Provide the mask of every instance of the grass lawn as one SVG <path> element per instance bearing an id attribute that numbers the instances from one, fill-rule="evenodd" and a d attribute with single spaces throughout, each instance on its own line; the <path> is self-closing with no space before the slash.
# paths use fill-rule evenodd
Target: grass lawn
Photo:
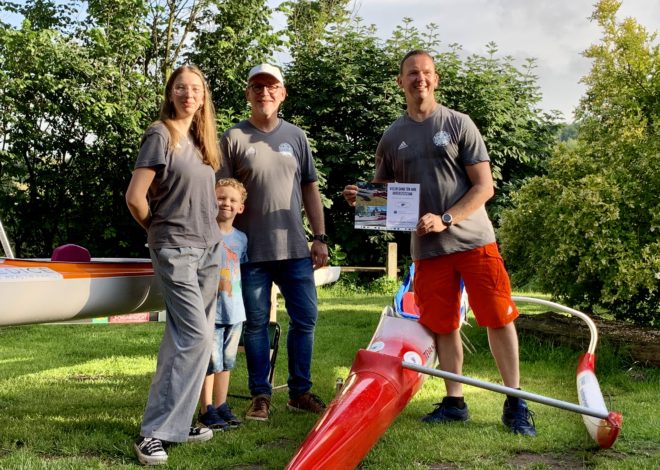
<path id="1" fill-rule="evenodd" d="M 139 468 L 132 450 L 153 372 L 163 324 L 125 324 L 40 325 L 0 328 L 0 469 L 52 469 Z M 443 380 L 431 377 L 361 464 L 360 469 L 551 468 L 660 468 L 660 371 L 623 363 L 604 347 L 598 349 L 597 374 L 609 408 L 624 413 L 622 432 L 612 450 L 600 451 L 588 435 L 579 415 L 531 402 L 539 435 L 535 439 L 510 435 L 499 422 L 503 396 L 466 385 L 465 396 L 471 411 L 471 421 L 454 425 L 432 426 L 419 423 L 418 418 L 431 410 L 444 394 Z M 247 422 L 239 429 L 217 434 L 212 441 L 202 444 L 177 446 L 170 450 L 169 469 L 283 469 L 315 422 L 316 416 L 291 413 L 286 410 L 287 392 L 277 390 L 273 396 L 273 415 L 268 423 Z M 351 294 L 336 288 L 320 291 L 320 309 L 313 367 L 314 391 L 327 401 L 333 398 L 336 378 L 346 378 L 357 349 L 368 344 L 383 306 L 391 302 L 391 296 Z M 521 337 L 521 371 L 525 390 L 576 403 L 575 369 L 579 351 Z M 499 374 L 489 353 L 484 329 L 467 326 L 466 331 L 478 352 L 466 355 L 464 374 L 497 383 Z M 280 321 L 283 332 L 275 376 L 275 385 L 286 383 L 286 316 L 281 310 Z M 248 395 L 244 355 L 240 353 L 230 393 Z M 233 397 L 229 402 L 237 413 L 245 410 L 249 401 Z M 539 308 L 521 305 L 523 310 Z"/>

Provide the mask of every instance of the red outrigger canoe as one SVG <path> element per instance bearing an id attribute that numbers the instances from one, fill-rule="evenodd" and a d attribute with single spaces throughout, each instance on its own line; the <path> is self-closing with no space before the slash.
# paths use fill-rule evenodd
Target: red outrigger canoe
<path id="1" fill-rule="evenodd" d="M 351 469 L 356 467 L 422 385 L 427 375 L 400 367 L 402 360 L 422 366 L 433 366 L 436 359 L 435 340 L 429 330 L 413 320 L 390 316 L 391 308 L 386 307 L 367 349 L 359 350 L 348 377 L 339 394 L 330 404 L 324 415 L 320 418 L 286 468 L 300 470 L 306 469 L 323 470 Z"/>
<path id="2" fill-rule="evenodd" d="M 582 414 L 588 432 L 601 448 L 611 448 L 619 433 L 622 420 L 621 413 L 608 412 L 595 373 L 595 351 L 597 335 L 594 323 L 584 314 L 552 302 L 526 297 L 514 297 L 515 301 L 530 302 L 550 306 L 579 317 L 586 321 L 592 333 L 592 338 L 588 352 L 580 358 L 577 373 L 578 405 L 434 369 L 436 354 L 434 337 L 430 331 L 412 319 L 395 317 L 390 307 L 386 307 L 368 348 L 358 351 L 347 380 L 337 397 L 331 402 L 323 416 L 319 419 L 287 466 L 287 470 L 334 470 L 353 469 L 358 465 L 422 385 L 426 375 L 432 375 L 519 397 Z"/>

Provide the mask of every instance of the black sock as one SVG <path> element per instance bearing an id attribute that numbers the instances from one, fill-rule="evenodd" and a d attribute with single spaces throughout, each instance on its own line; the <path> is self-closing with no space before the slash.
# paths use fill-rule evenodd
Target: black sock
<path id="1" fill-rule="evenodd" d="M 506 401 L 508 406 L 511 407 L 518 407 L 520 400 L 520 399 L 521 398 L 508 395 L 507 396 Z M 520 390 L 520 388 L 516 388 L 516 390 Z"/>
<path id="2" fill-rule="evenodd" d="M 447 396 L 443 398 L 443 402 L 446 406 L 450 406 L 459 408 L 460 409 L 464 409 L 465 407 L 464 397 L 459 397 Z"/>

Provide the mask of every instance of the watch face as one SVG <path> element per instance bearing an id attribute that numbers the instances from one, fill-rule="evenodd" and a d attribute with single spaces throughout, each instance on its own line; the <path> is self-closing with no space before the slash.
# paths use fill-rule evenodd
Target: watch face
<path id="1" fill-rule="evenodd" d="M 444 213 L 441 218 L 442 222 L 446 225 L 450 225 L 452 223 L 453 219 L 454 218 L 450 215 L 452 214 Z"/>

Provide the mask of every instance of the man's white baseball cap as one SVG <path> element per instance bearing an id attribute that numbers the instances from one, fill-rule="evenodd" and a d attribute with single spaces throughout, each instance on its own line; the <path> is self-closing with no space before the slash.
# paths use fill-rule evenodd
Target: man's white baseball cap
<path id="1" fill-rule="evenodd" d="M 250 71 L 248 75 L 248 83 L 255 75 L 265 74 L 273 77 L 281 83 L 283 84 L 284 80 L 281 71 L 278 67 L 268 64 L 264 64 L 255 65 Z"/>

